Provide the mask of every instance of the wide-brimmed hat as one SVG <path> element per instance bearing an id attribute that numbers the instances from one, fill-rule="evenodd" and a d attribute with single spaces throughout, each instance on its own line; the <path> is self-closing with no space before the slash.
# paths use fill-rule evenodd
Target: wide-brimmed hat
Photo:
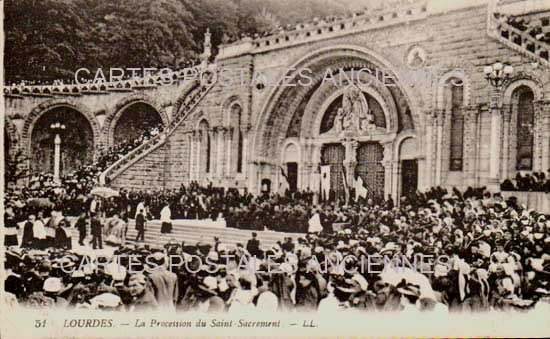
<path id="1" fill-rule="evenodd" d="M 396 244 L 392 242 L 388 242 L 382 249 L 380 252 L 380 254 L 382 254 L 388 252 L 395 252 L 399 250 L 399 248 Z"/>
<path id="2" fill-rule="evenodd" d="M 43 288 L 45 292 L 55 293 L 60 291 L 63 289 L 63 285 L 61 279 L 59 278 L 50 277 L 44 281 Z"/>
<path id="3" fill-rule="evenodd" d="M 109 307 L 113 308 L 117 307 L 122 304 L 121 298 L 118 296 L 114 294 L 110 293 L 104 293 L 99 295 L 98 295 L 91 299 L 90 301 L 92 305 L 94 305 L 102 307 Z"/>

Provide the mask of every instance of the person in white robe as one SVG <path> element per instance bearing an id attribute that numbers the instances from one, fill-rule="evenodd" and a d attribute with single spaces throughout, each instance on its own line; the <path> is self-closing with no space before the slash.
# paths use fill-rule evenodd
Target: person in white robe
<path id="1" fill-rule="evenodd" d="M 172 229 L 171 216 L 171 212 L 169 204 L 166 204 L 163 208 L 160 213 L 161 229 L 161 233 L 171 233 Z"/>

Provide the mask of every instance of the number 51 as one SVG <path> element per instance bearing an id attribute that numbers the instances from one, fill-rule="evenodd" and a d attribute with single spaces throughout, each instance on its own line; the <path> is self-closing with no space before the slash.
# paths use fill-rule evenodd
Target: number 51
<path id="1" fill-rule="evenodd" d="M 35 328 L 42 328 L 46 326 L 46 320 L 44 319 L 42 320 L 35 320 Z"/>

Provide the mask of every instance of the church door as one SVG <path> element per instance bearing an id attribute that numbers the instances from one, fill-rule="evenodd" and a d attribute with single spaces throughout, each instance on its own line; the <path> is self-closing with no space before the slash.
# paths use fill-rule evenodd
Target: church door
<path id="1" fill-rule="evenodd" d="M 402 181 L 401 196 L 406 196 L 416 191 L 418 186 L 418 164 L 416 159 L 411 160 L 402 160 Z"/>
<path id="2" fill-rule="evenodd" d="M 361 143 L 357 151 L 357 165 L 356 172 L 363 180 L 364 184 L 368 190 L 367 197 L 373 199 L 384 199 L 384 192 L 385 172 L 382 164 L 383 156 L 383 146 L 376 142 L 369 142 L 367 143 Z"/>
<path id="3" fill-rule="evenodd" d="M 344 200 L 345 198 L 344 186 L 343 177 L 344 169 L 343 162 L 345 158 L 345 149 L 343 145 L 339 144 L 327 144 L 323 146 L 322 153 L 322 165 L 331 165 L 330 172 L 330 187 L 334 194 L 334 199 L 339 200 Z"/>
<path id="4" fill-rule="evenodd" d="M 292 193 L 297 191 L 298 177 L 298 164 L 295 162 L 290 162 L 288 163 L 287 164 L 287 175 L 288 179 L 289 189 Z"/>

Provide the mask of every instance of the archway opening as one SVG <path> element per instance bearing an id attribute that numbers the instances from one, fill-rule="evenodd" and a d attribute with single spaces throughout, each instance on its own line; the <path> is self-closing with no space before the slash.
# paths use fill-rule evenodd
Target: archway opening
<path id="1" fill-rule="evenodd" d="M 30 168 L 32 173 L 52 173 L 54 170 L 55 140 L 56 134 L 59 134 L 61 142 L 60 147 L 60 175 L 66 174 L 92 162 L 94 149 L 94 139 L 92 127 L 86 116 L 73 108 L 62 106 L 57 106 L 46 112 L 36 121 L 32 130 L 31 141 L 31 145 Z M 65 126 L 65 129 L 55 131 L 50 126 L 55 123 L 59 123 Z"/>
<path id="2" fill-rule="evenodd" d="M 157 110 L 149 104 L 141 102 L 136 102 L 124 108 L 115 124 L 113 139 L 114 145 L 119 145 L 125 142 L 133 141 L 140 137 L 149 133 L 156 128 L 161 128 L 163 124 L 161 116 Z"/>

